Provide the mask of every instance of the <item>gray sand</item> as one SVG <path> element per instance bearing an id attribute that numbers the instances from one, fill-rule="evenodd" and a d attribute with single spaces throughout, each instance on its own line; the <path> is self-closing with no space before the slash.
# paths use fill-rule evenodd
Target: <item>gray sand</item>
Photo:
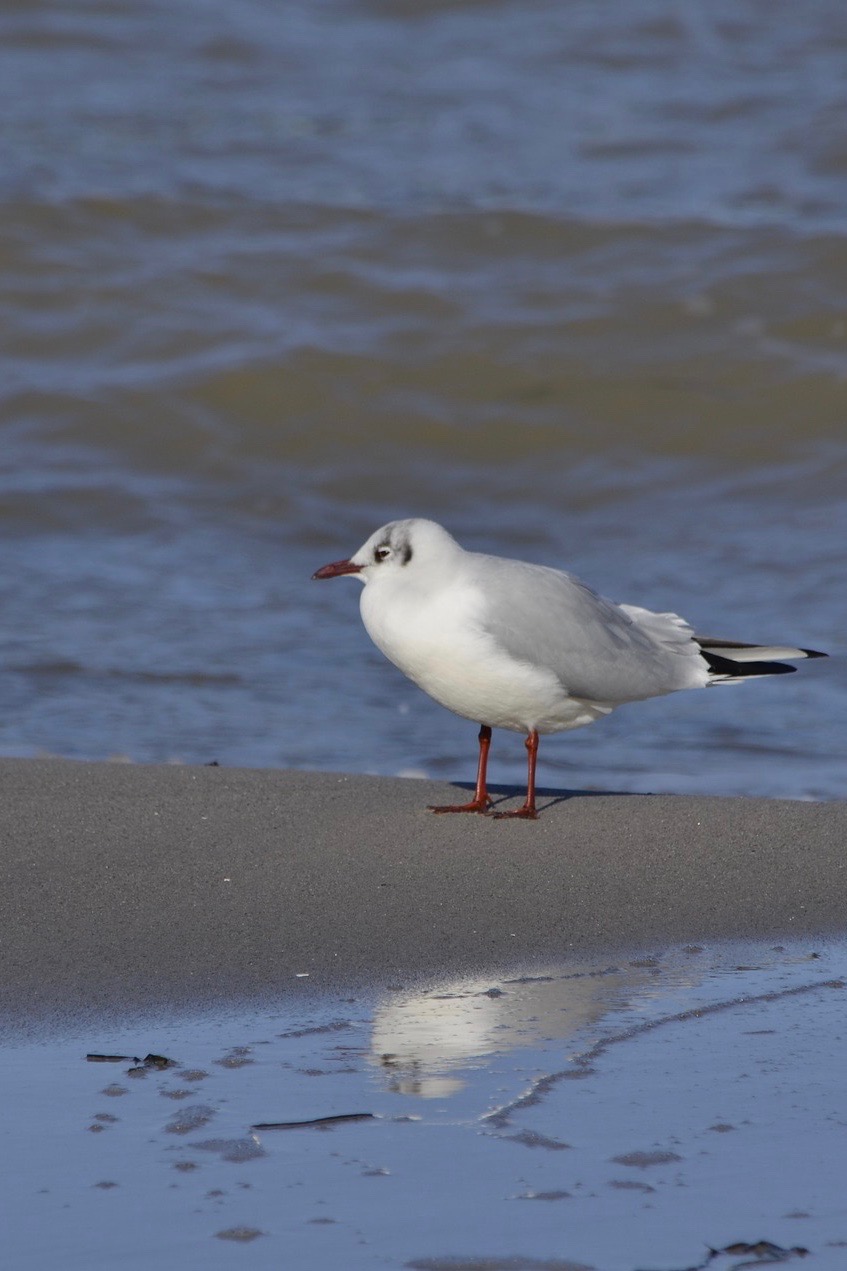
<path id="1" fill-rule="evenodd" d="M 537 823 L 432 815 L 425 804 L 464 797 L 463 791 L 435 782 L 297 772 L 77 763 L 63 760 L 1 760 L 0 769 L 3 880 L 0 901 L 3 965 L 0 1011 L 32 1022 L 212 1006 L 236 997 L 265 1001 L 284 993 L 402 982 L 412 977 L 519 966 L 724 937 L 776 938 L 843 932 L 847 903 L 847 805 L 701 797 L 545 794 Z"/>

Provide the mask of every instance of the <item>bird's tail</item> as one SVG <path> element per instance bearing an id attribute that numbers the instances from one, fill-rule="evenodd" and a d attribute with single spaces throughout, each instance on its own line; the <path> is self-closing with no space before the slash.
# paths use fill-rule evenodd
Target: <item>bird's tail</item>
<path id="1" fill-rule="evenodd" d="M 827 653 L 788 646 L 762 646 L 702 637 L 694 637 L 710 672 L 709 684 L 738 683 L 754 677 L 794 672 L 798 668 L 786 664 L 781 659 L 796 660 L 825 657 Z"/>

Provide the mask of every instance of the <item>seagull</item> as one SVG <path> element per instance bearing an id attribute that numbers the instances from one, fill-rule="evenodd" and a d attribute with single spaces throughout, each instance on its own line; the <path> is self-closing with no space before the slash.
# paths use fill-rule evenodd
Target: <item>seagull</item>
<path id="1" fill-rule="evenodd" d="M 613 602 L 596 593 L 573 574 L 550 567 L 464 550 L 445 528 L 430 520 L 414 518 L 390 522 L 374 532 L 352 557 L 322 566 L 312 578 L 354 577 L 364 584 L 360 606 L 364 627 L 381 652 L 428 695 L 451 711 L 480 725 L 478 766 L 475 795 L 468 803 L 431 807 L 435 813 L 467 812 L 528 819 L 536 819 L 535 777 L 539 735 L 579 728 L 605 716 L 620 705 L 681 690 L 742 682 L 747 679 L 797 670 L 781 661 L 828 656 L 812 649 L 748 644 L 698 636 L 681 616 Z M 526 733 L 528 768 L 526 799 L 517 810 L 493 813 L 485 779 L 493 727 Z"/>

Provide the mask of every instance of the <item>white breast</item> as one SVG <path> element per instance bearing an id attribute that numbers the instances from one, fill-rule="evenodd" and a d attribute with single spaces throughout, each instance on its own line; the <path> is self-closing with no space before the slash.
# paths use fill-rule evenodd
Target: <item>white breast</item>
<path id="1" fill-rule="evenodd" d="M 553 732 L 585 725 L 612 708 L 571 698 L 552 672 L 509 657 L 482 628 L 478 618 L 483 606 L 481 594 L 466 585 L 423 592 L 412 585 L 400 585 L 395 578 L 384 584 L 377 578 L 367 584 L 361 596 L 361 615 L 368 634 L 385 656 L 442 706 L 477 723 L 519 731 Z"/>

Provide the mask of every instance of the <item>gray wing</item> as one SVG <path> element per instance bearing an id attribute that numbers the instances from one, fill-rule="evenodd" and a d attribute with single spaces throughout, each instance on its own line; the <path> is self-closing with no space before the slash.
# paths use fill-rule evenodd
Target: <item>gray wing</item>
<path id="1" fill-rule="evenodd" d="M 554 673 L 570 696 L 598 702 L 615 703 L 638 700 L 681 689 L 706 685 L 709 670 L 699 651 L 690 628 L 680 617 L 616 604 L 598 595 L 573 575 L 549 568 L 472 553 L 468 562 L 469 580 L 477 584 L 484 598 L 482 627 L 508 655 L 524 663 L 543 666 Z"/>

